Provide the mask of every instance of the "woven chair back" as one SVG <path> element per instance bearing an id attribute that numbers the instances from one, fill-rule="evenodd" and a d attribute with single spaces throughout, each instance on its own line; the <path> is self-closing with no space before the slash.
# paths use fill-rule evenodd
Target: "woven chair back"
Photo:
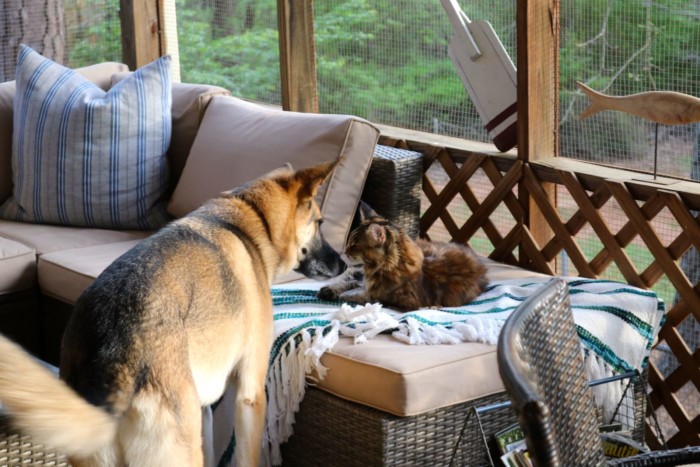
<path id="1" fill-rule="evenodd" d="M 586 379 L 580 341 L 577 335 L 569 302 L 568 287 L 562 279 L 554 278 L 526 300 L 513 312 L 502 329 L 498 344 L 498 360 L 500 373 L 518 415 L 519 423 L 524 432 L 529 453 L 534 465 L 545 466 L 605 465 L 605 460 L 599 434 L 597 416 L 592 393 Z"/>

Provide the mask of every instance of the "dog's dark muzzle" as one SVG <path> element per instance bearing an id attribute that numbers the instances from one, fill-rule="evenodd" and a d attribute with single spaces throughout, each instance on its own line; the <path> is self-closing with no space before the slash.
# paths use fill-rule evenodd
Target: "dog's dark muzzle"
<path id="1" fill-rule="evenodd" d="M 295 271 L 299 272 L 307 277 L 317 280 L 322 280 L 334 277 L 342 273 L 348 267 L 338 253 L 323 239 L 320 247 L 309 251 L 305 257 L 301 261 L 299 266 Z"/>

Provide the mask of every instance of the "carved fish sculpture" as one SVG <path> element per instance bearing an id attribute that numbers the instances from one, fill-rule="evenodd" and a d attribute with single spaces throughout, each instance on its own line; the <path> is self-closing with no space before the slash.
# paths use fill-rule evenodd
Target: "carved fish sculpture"
<path id="1" fill-rule="evenodd" d="M 577 82 L 578 87 L 589 97 L 591 104 L 579 116 L 580 121 L 604 110 L 612 110 L 619 111 L 634 115 L 654 122 L 671 125 L 675 125 L 700 122 L 700 99 L 690 95 L 669 91 L 653 91 L 618 97 L 606 95 L 593 90 L 581 82 Z"/>

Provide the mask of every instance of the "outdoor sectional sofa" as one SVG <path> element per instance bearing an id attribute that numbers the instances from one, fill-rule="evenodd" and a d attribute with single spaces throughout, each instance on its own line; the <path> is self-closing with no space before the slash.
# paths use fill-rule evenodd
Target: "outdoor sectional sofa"
<path id="1" fill-rule="evenodd" d="M 383 334 L 362 345 L 355 345 L 344 337 L 320 359 L 328 375 L 307 390 L 294 426 L 294 436 L 281 448 L 285 465 L 449 465 L 460 437 L 462 450 L 475 450 L 474 459 L 489 462 L 483 451 L 483 436 L 467 442 L 463 429 L 473 408 L 508 399 L 497 370 L 495 345 L 464 343 L 449 345 L 406 345 Z M 209 85 L 172 84 L 172 139 L 167 154 L 171 182 L 166 196 L 168 213 L 174 217 L 183 216 L 208 198 L 288 162 L 297 167 L 341 156 L 345 158 L 322 196 L 325 236 L 336 249 L 342 249 L 360 196 L 416 236 L 423 162 L 419 153 L 376 145 L 380 131 L 371 123 L 353 116 L 298 114 L 260 106 L 232 97 L 227 90 Z M 62 331 L 78 296 L 112 261 L 151 234 L 152 230 L 90 228 L 0 219 L 0 331 L 15 339 L 41 359 L 57 365 Z M 14 82 L 0 83 L 0 204 L 13 195 L 12 147 Z M 104 63 L 77 70 L 105 91 L 130 75 L 124 64 Z M 491 281 L 539 276 L 528 271 L 486 260 Z M 475 430 L 491 433 L 516 420 L 509 410 L 485 416 Z M 29 453 L 30 440 L 10 436 Z M 289 276 L 281 282 L 297 279 Z"/>

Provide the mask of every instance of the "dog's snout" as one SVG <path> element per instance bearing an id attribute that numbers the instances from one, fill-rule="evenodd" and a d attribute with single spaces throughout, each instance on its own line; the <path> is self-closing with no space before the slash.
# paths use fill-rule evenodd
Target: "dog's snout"
<path id="1" fill-rule="evenodd" d="M 308 277 L 318 280 L 328 279 L 336 276 L 347 270 L 347 265 L 338 252 L 333 249 L 325 240 L 322 240 L 319 248 L 309 250 L 307 255 L 301 259 L 299 266 L 296 271 L 301 273 Z"/>

